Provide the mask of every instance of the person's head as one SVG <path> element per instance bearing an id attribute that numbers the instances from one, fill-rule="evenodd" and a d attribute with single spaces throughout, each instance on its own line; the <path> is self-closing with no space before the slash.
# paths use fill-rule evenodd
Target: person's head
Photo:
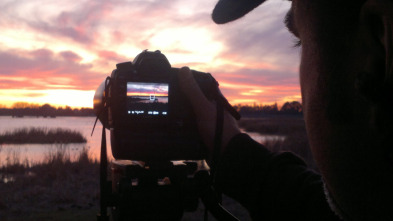
<path id="1" fill-rule="evenodd" d="M 285 19 L 288 28 L 301 42 L 300 80 L 304 114 L 311 150 L 333 201 L 344 218 L 350 220 L 380 220 L 393 219 L 393 53 L 393 0 L 292 0 L 292 6 Z M 213 20 L 217 23 L 225 23 L 241 17 L 263 2 L 263 0 L 220 0 L 213 12 Z"/>

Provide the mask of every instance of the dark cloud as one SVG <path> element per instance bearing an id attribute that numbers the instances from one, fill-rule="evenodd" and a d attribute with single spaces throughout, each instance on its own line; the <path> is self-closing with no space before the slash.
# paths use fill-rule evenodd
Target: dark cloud
<path id="1" fill-rule="evenodd" d="M 97 55 L 99 56 L 100 60 L 106 61 L 109 62 L 115 62 L 126 61 L 130 58 L 128 58 L 124 56 L 120 55 L 117 53 L 113 51 L 105 50 L 99 50 L 101 51 L 97 51 Z"/>
<path id="2" fill-rule="evenodd" d="M 276 70 L 267 70 L 245 69 L 239 69 L 234 72 L 226 73 L 222 74 L 218 72 L 213 74 L 219 79 L 223 81 L 230 82 L 235 82 L 239 84 L 249 84 L 263 86 L 299 86 L 299 79 L 297 73 L 289 73 L 284 71 Z"/>
<path id="3" fill-rule="evenodd" d="M 218 81 L 229 82 L 245 86 L 241 88 L 222 87 L 223 93 L 227 96 L 239 99 L 248 99 L 266 102 L 282 101 L 285 97 L 296 96 L 300 95 L 300 88 L 297 68 L 299 59 L 299 50 L 293 47 L 293 37 L 288 32 L 284 26 L 283 21 L 288 5 L 271 1 L 266 4 L 258 8 L 248 15 L 239 20 L 217 27 L 214 33 L 215 39 L 223 43 L 225 47 L 218 57 L 228 62 L 228 64 L 216 67 L 212 72 Z M 256 87 L 260 87 L 264 91 L 259 93 L 248 93 Z"/>
<path id="4" fill-rule="evenodd" d="M 60 52 L 60 56 L 62 56 L 66 61 L 75 62 L 80 62 L 82 59 L 79 55 L 71 51 L 62 51 L 64 52 Z"/>
<path id="5" fill-rule="evenodd" d="M 98 35 L 98 28 L 101 23 L 111 11 L 112 7 L 115 3 L 115 1 L 108 0 L 104 1 L 97 1 L 93 0 L 83 1 L 75 5 L 76 7 L 70 10 L 64 9 L 60 6 L 55 9 L 59 11 L 59 13 L 53 17 L 47 15 L 49 11 L 53 12 L 53 3 L 48 5 L 37 3 L 39 4 L 31 4 L 31 1 L 25 0 L 20 1 L 0 3 L 2 10 L 3 16 L 0 16 L 0 22 L 3 21 L 3 25 L 10 20 L 14 23 L 36 32 L 72 39 L 73 41 L 85 44 L 91 44 L 95 42 Z M 28 11 L 25 10 L 28 4 L 29 8 Z M 57 3 L 61 6 L 61 1 Z"/>
<path id="6" fill-rule="evenodd" d="M 37 89 L 41 90 L 62 88 L 66 85 L 70 88 L 84 90 L 94 90 L 101 82 L 105 75 L 91 70 L 93 66 L 90 64 L 82 64 L 78 62 L 79 55 L 69 51 L 61 52 L 57 54 L 47 49 L 38 49 L 40 50 L 28 51 L 0 51 L 0 76 L 9 77 L 6 81 L 1 80 L 2 88 L 15 89 Z M 19 81 L 25 77 L 26 81 Z M 15 81 L 11 79 L 15 77 Z"/>
<path id="7" fill-rule="evenodd" d="M 224 95 L 232 100 L 239 99 L 254 99 L 256 103 L 263 102 L 282 102 L 283 98 L 300 94 L 300 89 L 297 76 L 291 76 L 284 72 L 277 71 L 257 70 L 241 69 L 233 73 L 227 73 L 223 74 L 217 73 L 213 74 L 218 81 L 222 83 L 221 89 Z M 226 83 L 232 84 L 236 86 L 227 86 Z"/>
<path id="8" fill-rule="evenodd" d="M 272 1 L 272 3 L 268 3 L 258 8 L 244 18 L 227 25 L 222 25 L 215 34 L 216 34 L 216 38 L 223 42 L 227 49 L 223 51 L 222 56 L 225 56 L 229 54 L 233 57 L 241 61 L 248 60 L 252 60 L 267 61 L 272 64 L 283 66 L 294 66 L 297 64 L 299 51 L 293 47 L 293 38 L 284 26 L 283 21 L 286 11 L 283 3 L 276 3 Z"/>
<path id="9" fill-rule="evenodd" d="M 0 28 L 11 28 L 15 30 L 25 30 L 32 34 L 37 33 L 37 45 L 48 47 L 36 50 L 14 49 L 0 52 L 0 76 L 8 77 L 0 82 L 2 88 L 52 89 L 57 88 L 67 88 L 86 90 L 95 90 L 116 63 L 132 60 L 137 54 L 123 55 L 129 51 L 148 49 L 152 50 L 161 49 L 152 47 L 165 47 L 163 53 L 189 56 L 196 52 L 192 51 L 175 41 L 169 42 L 165 38 L 158 45 L 153 45 L 151 39 L 158 36 L 162 30 L 206 30 L 210 39 L 223 46 L 221 53 L 212 59 L 212 64 L 205 64 L 195 60 L 188 63 L 177 63 L 170 61 L 175 67 L 188 66 L 207 67 L 209 72 L 213 73 L 217 80 L 239 84 L 281 88 L 281 91 L 276 90 L 274 95 L 260 95 L 267 99 L 271 96 L 288 96 L 284 93 L 293 93 L 291 88 L 298 88 L 298 78 L 296 70 L 298 59 L 298 50 L 291 48 L 292 37 L 287 32 L 282 23 L 286 11 L 281 8 L 268 6 L 268 4 L 280 5 L 271 1 L 239 20 L 226 25 L 218 26 L 212 22 L 210 14 L 216 1 L 202 1 L 164 0 L 144 1 L 108 0 L 104 1 L 88 0 L 72 4 L 64 3 L 33 4 L 30 0 L 1 2 Z M 75 47 L 97 59 L 83 64 L 84 57 L 76 52 Z M 71 47 L 61 52 L 54 52 L 50 47 L 58 42 L 63 49 L 68 43 Z M 227 94 L 239 95 L 241 91 L 231 88 L 223 88 Z M 216 60 L 225 61 L 227 65 L 214 66 Z M 181 39 L 187 36 L 177 36 L 173 33 L 173 39 Z M 35 48 L 35 42 L 30 45 L 26 48 Z M 20 81 L 20 77 L 25 77 L 30 80 Z M 111 67 L 103 73 L 96 72 Z"/>
<path id="10" fill-rule="evenodd" d="M 213 25 L 209 14 L 205 12 L 201 13 L 183 14 L 179 17 L 179 9 L 185 5 L 183 0 L 130 1 L 124 0 L 113 0 L 99 1 L 93 0 L 81 1 L 71 7 L 61 7 L 61 2 L 55 12 L 53 10 L 54 4 L 33 4 L 28 0 L 23 0 L 12 2 L 0 2 L 0 8 L 5 9 L 0 16 L 0 26 L 4 26 L 21 27 L 29 31 L 44 34 L 51 36 L 56 36 L 60 39 L 67 39 L 85 46 L 87 48 L 91 48 L 101 43 L 101 39 L 109 32 L 114 44 L 120 44 L 126 41 L 143 49 L 149 46 L 143 38 L 146 32 L 153 30 L 162 30 L 169 27 L 178 27 L 197 26 L 209 24 Z M 27 11 L 23 10 L 27 4 L 29 7 Z M 11 25 L 14 22 L 15 26 Z"/>
<path id="11" fill-rule="evenodd" d="M 47 49 L 37 49 L 39 50 L 35 50 L 25 53 L 28 54 L 29 54 L 36 58 L 41 59 L 47 59 L 54 56 L 53 52 Z"/>

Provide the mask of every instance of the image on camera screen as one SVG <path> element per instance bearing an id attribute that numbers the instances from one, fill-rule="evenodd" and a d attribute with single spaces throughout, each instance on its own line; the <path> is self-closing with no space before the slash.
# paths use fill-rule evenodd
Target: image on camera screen
<path id="1" fill-rule="evenodd" d="M 169 85 L 166 83 L 155 83 L 133 82 L 127 82 L 127 108 L 128 114 L 135 115 L 157 115 L 162 116 L 168 115 L 168 97 Z"/>

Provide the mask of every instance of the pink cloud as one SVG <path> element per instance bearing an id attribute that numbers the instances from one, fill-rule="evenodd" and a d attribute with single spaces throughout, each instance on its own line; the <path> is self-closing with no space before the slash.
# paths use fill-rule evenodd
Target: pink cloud
<path id="1" fill-rule="evenodd" d="M 83 90 L 93 90 L 99 85 L 104 78 L 105 75 L 91 70 L 92 66 L 91 64 L 79 64 L 80 57 L 75 53 L 68 51 L 57 54 L 47 49 L 38 49 L 40 50 L 28 51 L 19 51 L 16 53 L 10 51 L 6 52 L 0 52 L 0 75 L 8 78 L 5 80 L 1 80 L 2 88 L 13 89 L 37 89 L 42 90 L 56 88 L 59 86 L 64 85 L 64 79 L 72 88 Z M 28 80 L 20 81 L 25 76 Z M 11 80 L 14 76 L 15 80 Z"/>
<path id="2" fill-rule="evenodd" d="M 257 99 L 263 101 L 279 100 L 294 94 L 299 95 L 299 82 L 297 73 L 298 51 L 290 48 L 291 39 L 283 27 L 282 23 L 283 15 L 272 16 L 272 10 L 266 10 L 258 15 L 255 13 L 240 20 L 224 26 L 217 26 L 211 21 L 210 14 L 212 9 L 205 6 L 214 4 L 202 1 L 195 4 L 191 7 L 184 1 L 163 0 L 159 1 L 121 1 L 116 0 L 101 1 L 89 0 L 74 4 L 67 5 L 66 9 L 59 7 L 58 12 L 42 13 L 48 10 L 45 5 L 30 6 L 27 12 L 19 11 L 28 0 L 7 3 L 0 3 L 0 7 L 5 9 L 0 17 L 0 28 L 11 28 L 18 29 L 23 28 L 38 36 L 45 36 L 44 40 L 37 38 L 31 45 L 46 45 L 45 39 L 49 39 L 63 47 L 70 45 L 78 47 L 97 58 L 89 63 L 82 63 L 82 56 L 68 48 L 61 52 L 51 48 L 44 48 L 36 50 L 31 50 L 16 48 L 6 51 L 0 51 L 0 76 L 8 76 L 7 80 L 0 79 L 1 88 L 16 88 L 38 89 L 69 88 L 85 90 L 95 90 L 111 69 L 105 71 L 101 73 L 95 70 L 104 66 L 115 67 L 116 63 L 127 61 L 136 55 L 121 55 L 116 46 L 154 50 L 159 48 L 151 48 L 150 39 L 158 32 L 167 28 L 179 28 L 188 27 L 206 29 L 212 40 L 223 45 L 221 53 L 208 64 L 192 61 L 185 63 L 177 63 L 170 61 L 174 67 L 188 66 L 192 67 L 208 67 L 208 70 L 199 70 L 212 73 L 219 82 L 236 85 L 250 85 L 264 88 L 264 93 L 251 93 L 248 89 L 222 86 L 223 93 L 233 100 Z M 175 45 L 164 53 L 183 54 L 187 55 L 193 53 Z M 27 81 L 12 80 L 12 77 L 29 77 Z M 217 66 L 213 63 L 217 60 L 225 61 L 224 65 Z M 184 36 L 172 36 L 180 39 Z M 161 42 L 164 47 L 166 42 Z"/>
<path id="3" fill-rule="evenodd" d="M 64 52 L 60 52 L 60 56 L 64 58 L 66 61 L 75 62 L 76 62 L 76 63 L 81 61 L 82 59 L 79 55 L 71 51 L 62 51 Z"/>
<path id="4" fill-rule="evenodd" d="M 113 51 L 105 50 L 99 50 L 101 51 L 97 51 L 97 54 L 100 58 L 100 60 L 111 61 L 119 63 L 119 62 L 123 62 L 128 60 L 127 58 Z"/>

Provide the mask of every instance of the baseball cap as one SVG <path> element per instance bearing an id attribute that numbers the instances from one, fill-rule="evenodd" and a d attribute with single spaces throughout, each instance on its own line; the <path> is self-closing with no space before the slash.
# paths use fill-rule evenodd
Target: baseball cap
<path id="1" fill-rule="evenodd" d="M 219 0 L 214 9 L 212 14 L 212 18 L 215 23 L 219 24 L 223 24 L 237 19 L 243 16 L 264 2 L 266 0 Z"/>

